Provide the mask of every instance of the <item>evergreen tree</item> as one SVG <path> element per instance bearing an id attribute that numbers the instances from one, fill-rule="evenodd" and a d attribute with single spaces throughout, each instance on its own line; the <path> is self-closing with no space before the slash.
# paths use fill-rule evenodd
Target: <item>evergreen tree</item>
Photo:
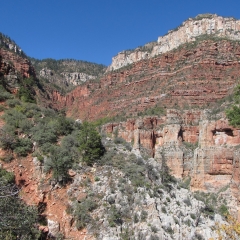
<path id="1" fill-rule="evenodd" d="M 82 161 L 86 163 L 87 165 L 91 165 L 95 162 L 103 155 L 104 151 L 101 141 L 101 138 L 99 134 L 92 123 L 85 122 L 84 121 L 80 129 L 78 137 L 80 147 L 79 148 L 81 156 Z"/>

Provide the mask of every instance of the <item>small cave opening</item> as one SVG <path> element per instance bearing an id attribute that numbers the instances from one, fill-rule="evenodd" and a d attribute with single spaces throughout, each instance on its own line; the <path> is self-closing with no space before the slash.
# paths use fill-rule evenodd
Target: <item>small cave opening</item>
<path id="1" fill-rule="evenodd" d="M 178 133 L 178 140 L 184 141 L 183 136 L 183 131 L 181 127 Z"/>
<path id="2" fill-rule="evenodd" d="M 152 155 L 153 159 L 155 156 L 155 152 L 156 140 L 156 136 L 153 131 L 152 138 Z"/>
<path id="3" fill-rule="evenodd" d="M 229 136 L 233 137 L 234 135 L 233 134 L 233 130 L 231 129 L 223 129 L 219 130 L 216 130 L 212 131 L 213 135 L 213 136 L 218 135 L 221 133 L 224 133 Z"/>
<path id="4" fill-rule="evenodd" d="M 224 132 L 229 136 L 233 137 L 234 135 L 233 134 L 233 130 L 231 129 L 225 129 Z"/>

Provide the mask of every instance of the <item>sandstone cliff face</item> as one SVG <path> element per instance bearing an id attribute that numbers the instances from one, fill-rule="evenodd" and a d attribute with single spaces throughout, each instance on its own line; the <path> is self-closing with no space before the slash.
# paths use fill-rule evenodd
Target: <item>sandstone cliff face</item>
<path id="1" fill-rule="evenodd" d="M 120 115 L 136 116 L 137 113 L 156 106 L 164 107 L 187 106 L 198 106 L 207 105 L 228 95 L 238 81 L 240 66 L 240 46 L 239 42 L 233 42 L 225 40 L 216 41 L 212 40 L 206 40 L 199 42 L 183 46 L 183 47 L 147 60 L 142 60 L 131 65 L 123 69 L 108 73 L 101 78 L 99 82 L 90 81 L 78 87 L 65 96 L 59 95 L 56 99 L 56 92 L 52 96 L 52 105 L 57 108 L 66 107 L 68 115 L 83 119 L 98 119 L 102 117 Z"/>
<path id="2" fill-rule="evenodd" d="M 194 19 L 191 18 L 186 21 L 182 23 L 182 25 L 175 30 L 169 31 L 167 35 L 158 38 L 157 43 L 155 43 L 151 50 L 145 51 L 138 48 L 131 52 L 127 51 L 120 52 L 119 54 L 112 58 L 112 64 L 108 67 L 108 71 L 115 70 L 141 60 L 151 58 L 159 54 L 165 53 L 173 49 L 178 47 L 183 44 L 195 41 L 196 37 L 207 34 L 208 35 L 213 35 L 219 37 L 225 37 L 232 40 L 240 40 L 240 20 L 236 20 L 233 18 L 226 18 L 219 16 L 218 15 L 206 15 L 199 15 Z"/>
<path id="3" fill-rule="evenodd" d="M 131 119 L 126 122 L 106 124 L 102 129 L 109 134 L 113 134 L 117 129 L 119 136 L 128 142 L 132 142 L 134 149 L 140 149 L 142 146 L 152 151 L 153 156 L 161 163 L 165 161 L 174 176 L 180 178 L 187 176 L 191 176 L 191 190 L 219 191 L 225 186 L 230 185 L 233 195 L 240 200 L 239 191 L 239 163 L 240 129 L 234 128 L 230 126 L 225 118 L 218 120 L 208 120 L 206 111 L 194 110 L 187 110 L 182 113 L 179 110 L 167 110 L 166 116 L 162 117 L 146 117 L 139 119 Z"/>

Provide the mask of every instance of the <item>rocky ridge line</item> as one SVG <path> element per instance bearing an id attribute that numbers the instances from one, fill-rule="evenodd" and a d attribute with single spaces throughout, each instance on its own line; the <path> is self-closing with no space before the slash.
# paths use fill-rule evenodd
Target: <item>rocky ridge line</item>
<path id="1" fill-rule="evenodd" d="M 201 14 L 194 18 L 190 18 L 182 23 L 182 25 L 175 30 L 169 31 L 167 35 L 159 37 L 156 43 L 152 43 L 148 44 L 141 48 L 137 48 L 132 51 L 122 51 L 112 58 L 112 62 L 106 71 L 110 71 L 118 69 L 138 61 L 145 59 L 149 59 L 155 56 L 169 51 L 176 48 L 185 43 L 192 42 L 196 40 L 196 38 L 202 35 L 212 35 L 217 37 L 226 38 L 233 40 L 240 40 L 240 20 L 236 20 L 233 18 L 227 18 L 213 14 Z"/>

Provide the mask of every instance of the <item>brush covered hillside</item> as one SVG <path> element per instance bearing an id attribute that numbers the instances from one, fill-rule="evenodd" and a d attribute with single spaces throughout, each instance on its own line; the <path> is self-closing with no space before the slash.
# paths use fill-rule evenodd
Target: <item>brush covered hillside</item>
<path id="1" fill-rule="evenodd" d="M 186 21 L 179 27 L 157 41 L 131 51 L 119 53 L 107 69 L 103 66 L 75 60 L 38 60 L 27 57 L 17 45 L 8 37 L 1 35 L 0 50 L 0 165 L 0 239 L 55 239 L 144 240 L 187 239 L 192 240 L 209 239 L 240 239 L 240 191 L 239 187 L 240 181 L 240 111 L 239 107 L 240 95 L 239 78 L 240 62 L 239 21 L 232 18 L 225 18 L 209 14 L 205 14 Z"/>

